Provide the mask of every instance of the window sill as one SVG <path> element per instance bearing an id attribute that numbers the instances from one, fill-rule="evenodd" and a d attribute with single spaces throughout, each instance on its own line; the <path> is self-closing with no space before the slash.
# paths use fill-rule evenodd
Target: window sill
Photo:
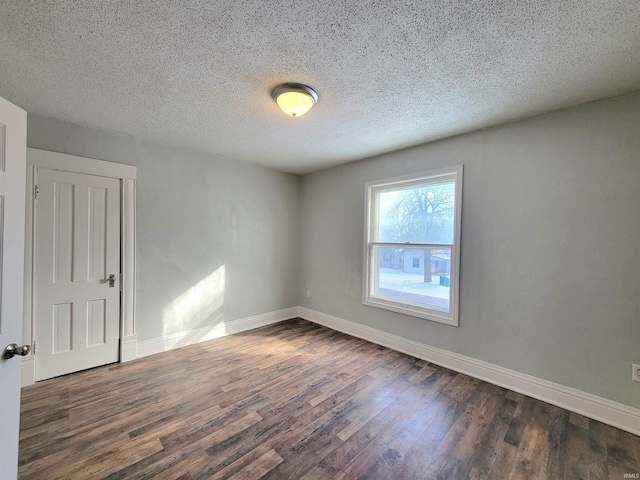
<path id="1" fill-rule="evenodd" d="M 387 310 L 402 314 L 424 319 L 456 327 L 459 326 L 457 315 L 451 314 L 443 314 L 439 312 L 431 310 L 430 311 L 409 305 L 405 305 L 377 298 L 365 298 L 362 302 L 363 305 Z"/>

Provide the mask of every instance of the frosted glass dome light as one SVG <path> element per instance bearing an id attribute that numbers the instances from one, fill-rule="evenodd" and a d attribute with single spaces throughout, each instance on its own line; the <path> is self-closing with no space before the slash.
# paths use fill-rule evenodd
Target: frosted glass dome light
<path id="1" fill-rule="evenodd" d="M 305 85 L 294 83 L 285 83 L 278 86 L 272 91 L 271 95 L 283 112 L 288 115 L 294 117 L 299 117 L 307 113 L 318 100 L 318 94 L 310 87 Z"/>

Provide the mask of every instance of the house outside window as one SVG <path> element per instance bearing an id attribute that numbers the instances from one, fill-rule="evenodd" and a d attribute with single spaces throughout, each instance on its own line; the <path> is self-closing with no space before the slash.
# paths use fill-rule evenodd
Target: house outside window
<path id="1" fill-rule="evenodd" d="M 458 326 L 460 236 L 462 193 L 462 165 L 453 167 L 366 183 L 365 254 L 363 281 L 363 304 L 452 325 Z"/>

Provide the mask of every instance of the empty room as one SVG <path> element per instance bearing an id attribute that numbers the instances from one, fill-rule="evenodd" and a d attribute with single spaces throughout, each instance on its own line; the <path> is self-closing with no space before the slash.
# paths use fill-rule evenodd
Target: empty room
<path id="1" fill-rule="evenodd" d="M 0 379 L 5 390 L 0 398 L 0 480 L 99 479 L 640 479 L 640 4 L 637 0 L 353 1 L 210 0 L 0 1 Z"/>

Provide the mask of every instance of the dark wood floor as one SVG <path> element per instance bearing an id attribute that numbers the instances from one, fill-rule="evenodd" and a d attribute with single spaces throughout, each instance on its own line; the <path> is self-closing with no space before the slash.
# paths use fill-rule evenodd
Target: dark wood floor
<path id="1" fill-rule="evenodd" d="M 149 357 L 129 363 L 103 367 L 39 383 L 23 390 L 19 475 L 21 479 L 231 479 L 438 479 L 605 479 L 640 473 L 640 438 L 617 429 L 533 399 L 296 318 L 283 323 Z"/>

